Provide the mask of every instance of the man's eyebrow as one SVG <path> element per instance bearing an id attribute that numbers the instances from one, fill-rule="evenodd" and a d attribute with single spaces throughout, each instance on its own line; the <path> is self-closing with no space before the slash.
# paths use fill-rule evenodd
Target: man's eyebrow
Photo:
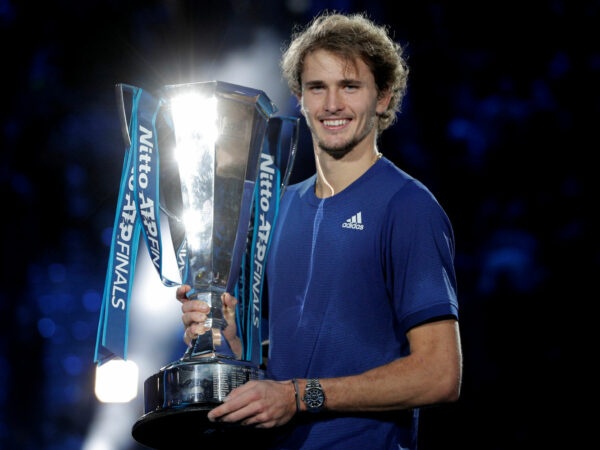
<path id="1" fill-rule="evenodd" d="M 321 80 L 309 80 L 304 83 L 304 85 L 309 87 L 314 86 L 318 86 L 326 84 Z"/>
<path id="2" fill-rule="evenodd" d="M 363 82 L 357 79 L 351 78 L 345 78 L 336 82 L 336 84 L 341 86 L 354 85 L 361 85 L 364 83 Z M 325 85 L 324 81 L 320 80 L 313 80 L 309 81 L 306 81 L 304 84 L 307 86 L 314 86 Z"/>
<path id="3" fill-rule="evenodd" d="M 355 85 L 360 85 L 364 83 L 360 80 L 352 78 L 346 78 L 342 80 L 340 80 L 339 84 L 346 85 L 352 84 Z"/>

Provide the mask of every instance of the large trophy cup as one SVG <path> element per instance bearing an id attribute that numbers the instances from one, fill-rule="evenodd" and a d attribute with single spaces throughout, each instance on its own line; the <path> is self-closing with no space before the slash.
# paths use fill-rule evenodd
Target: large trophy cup
<path id="1" fill-rule="evenodd" d="M 123 260 L 117 257 L 124 247 L 124 236 L 129 237 L 130 247 L 135 247 L 135 233 L 144 238 L 153 263 L 165 285 L 177 285 L 162 274 L 160 229 L 161 217 L 167 218 L 172 245 L 177 257 L 181 282 L 192 287 L 187 297 L 208 303 L 211 311 L 205 325 L 206 332 L 197 336 L 181 358 L 163 367 L 144 382 L 144 413 L 133 426 L 132 435 L 139 442 L 152 448 L 169 449 L 188 444 L 241 442 L 252 431 L 240 426 L 213 424 L 206 417 L 208 411 L 223 401 L 230 391 L 248 381 L 263 378 L 261 334 L 261 293 L 271 230 L 276 219 L 279 199 L 288 182 L 298 138 L 298 118 L 275 116 L 276 108 L 263 91 L 217 81 L 165 86 L 157 96 L 132 86 L 118 85 L 125 139 L 130 147 L 123 170 L 122 191 L 115 224 L 114 248 L 105 290 L 114 292 L 102 311 L 105 333 L 122 334 L 114 312 L 116 286 L 123 287 L 123 273 L 132 274 L 135 262 L 130 262 L 130 271 L 123 270 Z M 239 299 L 234 312 L 222 304 L 221 295 L 227 291 Z M 110 336 L 99 337 L 96 360 L 102 350 L 110 355 Z M 124 93 L 132 98 L 126 102 Z M 130 119 L 126 112 L 131 107 Z"/>

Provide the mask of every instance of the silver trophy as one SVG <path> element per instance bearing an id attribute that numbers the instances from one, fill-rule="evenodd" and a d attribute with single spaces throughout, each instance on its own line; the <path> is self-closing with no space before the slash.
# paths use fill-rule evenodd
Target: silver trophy
<path id="1" fill-rule="evenodd" d="M 263 378 L 261 334 L 261 291 L 271 229 L 276 219 L 277 205 L 288 180 L 293 163 L 298 135 L 298 118 L 275 116 L 277 109 L 263 91 L 217 81 L 165 86 L 158 94 L 136 99 L 132 108 L 134 119 L 147 113 L 147 122 L 128 119 L 123 85 L 118 85 L 126 140 L 139 142 L 132 158 L 131 176 L 143 235 L 155 266 L 160 270 L 160 246 L 154 245 L 159 218 L 144 207 L 154 195 L 158 200 L 161 214 L 167 217 L 172 244 L 177 257 L 182 283 L 193 287 L 188 298 L 205 302 L 212 308 L 203 333 L 198 336 L 180 359 L 163 367 L 144 382 L 144 413 L 133 426 L 132 435 L 139 442 L 153 448 L 168 448 L 211 439 L 220 444 L 245 438 L 249 431 L 244 428 L 212 424 L 206 417 L 207 412 L 222 402 L 231 390 L 249 381 Z M 221 296 L 227 290 L 239 299 L 234 314 L 222 304 Z"/>

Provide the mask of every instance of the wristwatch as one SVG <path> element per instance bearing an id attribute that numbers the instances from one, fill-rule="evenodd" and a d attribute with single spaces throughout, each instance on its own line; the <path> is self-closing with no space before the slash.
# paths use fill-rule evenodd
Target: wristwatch
<path id="1" fill-rule="evenodd" d="M 315 413 L 320 411 L 323 409 L 325 401 L 325 394 L 321 385 L 318 379 L 308 379 L 306 385 L 304 395 L 302 399 L 306 405 L 309 412 Z"/>

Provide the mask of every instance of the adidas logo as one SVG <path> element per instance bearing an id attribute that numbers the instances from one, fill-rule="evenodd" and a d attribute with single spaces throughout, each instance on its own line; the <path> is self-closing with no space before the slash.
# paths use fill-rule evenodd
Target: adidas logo
<path id="1" fill-rule="evenodd" d="M 358 212 L 358 213 L 354 215 L 342 223 L 342 228 L 346 228 L 359 230 L 363 230 L 364 226 L 362 222 L 362 212 Z"/>

